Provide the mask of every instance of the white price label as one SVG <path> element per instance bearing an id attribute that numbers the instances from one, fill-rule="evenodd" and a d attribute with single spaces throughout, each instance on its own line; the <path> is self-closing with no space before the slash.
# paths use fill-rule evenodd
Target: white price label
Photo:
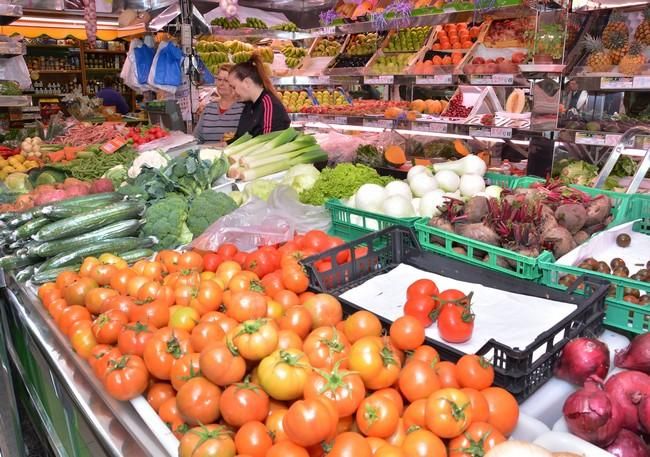
<path id="1" fill-rule="evenodd" d="M 499 85 L 512 85 L 514 82 L 514 75 L 510 74 L 494 74 L 493 76 L 492 74 L 493 83 Z"/>
<path id="2" fill-rule="evenodd" d="M 315 35 L 318 36 L 325 36 L 334 35 L 336 31 L 336 29 L 333 25 L 328 27 L 324 27 L 316 31 Z"/>
<path id="3" fill-rule="evenodd" d="M 495 74 L 493 75 L 471 75 L 470 80 L 471 84 L 476 85 L 512 85 L 514 82 L 514 75 L 510 74 Z"/>
<path id="4" fill-rule="evenodd" d="M 650 88 L 650 76 L 635 76 L 633 79 L 633 88 Z"/>
<path id="5" fill-rule="evenodd" d="M 313 77 L 309 79 L 311 85 L 327 85 L 330 83 L 330 79 L 328 77 L 324 76 L 320 76 L 318 77 Z"/>
<path id="6" fill-rule="evenodd" d="M 394 76 L 392 75 L 384 75 L 380 76 L 364 77 L 364 83 L 367 84 L 371 85 L 392 84 L 394 83 Z"/>
<path id="7" fill-rule="evenodd" d="M 610 146 L 614 146 L 619 143 L 620 140 L 622 136 L 621 134 L 608 134 L 606 135 L 605 136 L 605 145 Z"/>
<path id="8" fill-rule="evenodd" d="M 382 128 L 392 128 L 393 126 L 393 122 L 392 120 L 384 119 L 378 119 L 376 120 L 372 119 L 364 119 L 363 122 L 363 126 L 367 127 Z"/>
<path id="9" fill-rule="evenodd" d="M 435 122 L 413 122 L 412 125 L 412 129 L 418 131 L 424 132 L 443 133 L 447 133 L 448 129 L 447 128 L 447 124 L 443 123 Z"/>
<path id="10" fill-rule="evenodd" d="M 606 134 L 596 133 L 577 132 L 575 136 L 575 143 L 580 144 L 596 146 L 606 146 Z"/>
<path id="11" fill-rule="evenodd" d="M 600 85 L 601 89 L 629 89 L 633 88 L 633 77 L 602 77 Z"/>
<path id="12" fill-rule="evenodd" d="M 306 122 L 322 122 L 322 120 L 319 116 L 313 115 L 307 115 L 306 118 Z"/>
<path id="13" fill-rule="evenodd" d="M 452 74 L 441 74 L 443 75 L 423 76 L 416 76 L 415 85 L 435 85 L 452 84 Z"/>
<path id="14" fill-rule="evenodd" d="M 337 124 L 347 124 L 348 120 L 348 118 L 344 116 L 335 116 L 334 119 L 334 123 Z"/>
<path id="15" fill-rule="evenodd" d="M 469 135 L 476 137 L 499 138 L 512 138 L 512 129 L 510 128 L 493 127 L 491 128 L 469 127 Z"/>

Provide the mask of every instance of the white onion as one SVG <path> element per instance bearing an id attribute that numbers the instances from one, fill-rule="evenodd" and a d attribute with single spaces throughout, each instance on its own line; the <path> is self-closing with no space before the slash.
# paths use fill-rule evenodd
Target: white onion
<path id="1" fill-rule="evenodd" d="M 401 195 L 394 195 L 385 199 L 382 209 L 383 209 L 383 213 L 389 216 L 398 218 L 413 217 L 415 216 L 415 212 L 410 199 L 407 198 Z"/>
<path id="2" fill-rule="evenodd" d="M 459 188 L 461 195 L 465 196 L 470 197 L 476 194 L 477 192 L 481 192 L 485 190 L 485 183 L 484 178 L 478 175 L 466 174 L 460 178 Z"/>
<path id="3" fill-rule="evenodd" d="M 409 199 L 413 198 L 412 197 L 412 193 L 408 183 L 401 181 L 392 181 L 385 186 L 386 196 L 401 195 Z"/>
<path id="4" fill-rule="evenodd" d="M 554 457 L 550 452 L 543 448 L 534 444 L 522 441 L 510 440 L 512 441 L 507 441 L 500 444 L 491 449 L 484 457 Z"/>
<path id="5" fill-rule="evenodd" d="M 420 173 L 413 178 L 410 183 L 410 187 L 412 192 L 415 197 L 421 197 L 428 192 L 434 190 L 438 188 L 438 182 L 434 177 L 424 173 Z"/>
<path id="6" fill-rule="evenodd" d="M 419 208 L 419 212 L 422 217 L 433 217 L 438 216 L 442 213 L 439 208 L 445 204 L 444 196 L 441 190 L 434 190 L 424 195 L 420 201 Z"/>
<path id="7" fill-rule="evenodd" d="M 459 188 L 460 182 L 460 178 L 457 174 L 452 171 L 448 170 L 443 170 L 436 173 L 435 178 L 437 180 L 439 187 L 445 191 L 450 192 L 455 192 Z"/>
<path id="8" fill-rule="evenodd" d="M 355 202 L 356 208 L 366 211 L 373 212 L 378 212 L 386 198 L 386 193 L 384 188 L 380 185 L 367 183 L 361 186 L 355 194 Z"/>
<path id="9" fill-rule="evenodd" d="M 501 194 L 503 190 L 503 188 L 499 186 L 495 185 L 491 185 L 485 188 L 485 194 L 486 194 L 490 197 L 500 200 Z"/>
<path id="10" fill-rule="evenodd" d="M 423 173 L 428 175 L 429 176 L 433 176 L 432 172 L 429 168 L 422 165 L 415 165 L 408 171 L 407 176 L 407 180 L 410 184 L 411 180 L 417 175 Z"/>

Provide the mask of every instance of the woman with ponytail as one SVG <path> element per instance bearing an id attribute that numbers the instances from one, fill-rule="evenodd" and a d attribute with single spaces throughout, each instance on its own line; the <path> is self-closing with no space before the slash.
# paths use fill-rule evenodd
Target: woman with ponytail
<path id="1" fill-rule="evenodd" d="M 290 126 L 290 119 L 284 106 L 278 97 L 259 55 L 254 54 L 249 61 L 235 65 L 230 71 L 228 79 L 240 101 L 244 103 L 244 108 L 241 115 L 235 139 L 241 137 L 246 133 L 256 136 L 286 129 Z"/>

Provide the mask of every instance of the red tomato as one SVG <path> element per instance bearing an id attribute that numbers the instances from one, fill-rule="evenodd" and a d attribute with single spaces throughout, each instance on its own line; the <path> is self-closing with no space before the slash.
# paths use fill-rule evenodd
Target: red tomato
<path id="1" fill-rule="evenodd" d="M 265 457 L 270 448 L 274 445 L 268 430 L 262 422 L 258 421 L 249 421 L 242 426 L 237 432 L 235 436 L 235 443 L 237 451 L 240 456 L 247 455 L 254 457 Z"/>
<path id="2" fill-rule="evenodd" d="M 127 355 L 115 360 L 110 361 L 103 381 L 108 393 L 115 398 L 122 401 L 126 401 L 134 398 L 142 394 L 147 388 L 149 384 L 149 374 L 143 361 L 139 356 L 131 355 Z"/>
<path id="3" fill-rule="evenodd" d="M 404 307 L 404 314 L 406 315 L 415 317 L 425 328 L 430 326 L 433 322 L 435 320 L 437 307 L 437 302 L 432 297 L 423 295 L 417 295 L 407 300 Z"/>
<path id="4" fill-rule="evenodd" d="M 316 397 L 314 398 L 295 401 L 291 406 L 284 417 L 283 422 L 284 431 L 292 442 L 304 447 L 312 446 L 326 440 L 334 438 L 338 421 L 338 415 L 335 407 L 331 401 L 324 397 Z"/>
<path id="5" fill-rule="evenodd" d="M 190 425 L 207 424 L 215 422 L 220 416 L 219 404 L 221 393 L 221 389 L 202 376 L 198 376 L 190 379 L 179 389 L 176 399 L 178 410 L 182 418 Z"/>
<path id="6" fill-rule="evenodd" d="M 217 251 L 217 254 L 221 255 L 226 259 L 230 259 L 234 257 L 238 252 L 238 249 L 234 244 L 230 243 L 225 243 L 221 245 L 220 245 Z"/>
<path id="7" fill-rule="evenodd" d="M 386 438 L 392 435 L 397 427 L 399 419 L 399 413 L 397 405 L 391 399 L 386 396 L 378 395 L 373 394 L 363 400 L 358 409 L 356 415 L 356 422 L 359 429 L 364 435 L 371 437 Z"/>
<path id="8" fill-rule="evenodd" d="M 435 392 L 427 398 L 426 415 L 427 428 L 441 438 L 453 438 L 458 436 L 468 428 L 472 421 L 472 409 L 471 404 L 467 395 L 458 389 L 452 388 L 444 388 Z"/>
<path id="9" fill-rule="evenodd" d="M 93 323 L 92 329 L 98 343 L 105 344 L 113 344 L 117 343 L 118 337 L 122 331 L 123 327 L 128 323 L 128 316 L 124 313 L 116 309 L 110 309 L 96 318 Z"/>
<path id="10" fill-rule="evenodd" d="M 462 305 L 466 305 L 469 303 L 467 295 L 461 291 L 454 289 L 449 289 L 442 292 L 438 295 L 438 299 L 442 306 L 452 304 Z"/>
<path id="11" fill-rule="evenodd" d="M 329 236 L 325 232 L 317 230 L 311 230 L 305 234 L 302 244 L 304 248 L 312 250 L 316 252 L 321 252 L 327 248 L 328 248 L 330 241 Z"/>
<path id="12" fill-rule="evenodd" d="M 170 380 L 172 385 L 176 391 L 179 391 L 184 384 L 189 380 L 200 375 L 199 354 L 197 353 L 188 353 L 173 362 L 171 371 L 170 372 Z"/>
<path id="13" fill-rule="evenodd" d="M 362 379 L 360 375 L 355 373 L 339 369 L 337 365 L 329 371 L 314 371 L 308 376 L 304 391 L 304 395 L 305 399 L 323 396 L 333 401 L 339 416 L 344 417 L 349 416 L 355 413 L 365 396 L 366 390 Z"/>
<path id="14" fill-rule="evenodd" d="M 303 346 L 303 351 L 307 356 L 313 368 L 320 368 L 328 370 L 332 368 L 337 364 L 343 368 L 347 367 L 347 359 L 350 349 L 350 345 L 345 336 L 334 327 L 326 326 L 317 328 L 311 332 L 305 340 Z"/>
<path id="15" fill-rule="evenodd" d="M 269 412 L 269 398 L 259 385 L 245 381 L 247 382 L 233 384 L 226 388 L 221 395 L 220 404 L 220 409 L 224 420 L 230 425 L 234 427 L 241 427 L 245 424 L 252 421 L 261 421 L 265 420 Z"/>
<path id="16" fill-rule="evenodd" d="M 146 397 L 148 402 L 154 410 L 158 413 L 162 404 L 166 401 L 171 398 L 175 398 L 176 393 L 172 386 L 168 383 L 164 382 L 156 382 L 149 387 Z"/>
<path id="17" fill-rule="evenodd" d="M 413 316 L 406 315 L 397 319 L 391 324 L 389 333 L 392 342 L 398 349 L 405 350 L 414 350 L 423 344 L 425 339 L 425 329 L 421 322 Z"/>
<path id="18" fill-rule="evenodd" d="M 221 255 L 213 253 L 206 253 L 203 257 L 204 271 L 215 272 L 220 264 L 222 263 L 224 259 Z"/>
<path id="19" fill-rule="evenodd" d="M 429 279 L 419 279 L 412 283 L 407 289 L 407 300 L 420 295 L 423 295 L 435 298 L 439 292 L 438 288 L 435 283 L 435 282 Z"/>
<path id="20" fill-rule="evenodd" d="M 153 336 L 145 345 L 143 357 L 146 365 L 152 375 L 158 379 L 163 380 L 170 380 L 172 366 L 175 360 L 179 359 L 185 354 L 190 351 L 190 335 L 182 330 L 165 327 L 156 331 Z"/>
<path id="21" fill-rule="evenodd" d="M 298 294 L 305 292 L 309 285 L 309 279 L 304 270 L 301 266 L 296 266 L 292 267 L 286 267 L 282 268 L 281 275 L 282 282 L 287 289 Z"/>
<path id="22" fill-rule="evenodd" d="M 426 398 L 441 387 L 440 382 L 433 367 L 429 364 L 422 361 L 417 360 L 407 364 L 401 371 L 398 380 L 400 391 L 409 402 L 413 402 L 417 400 Z"/>
<path id="23" fill-rule="evenodd" d="M 485 358 L 475 355 L 466 354 L 460 358 L 456 364 L 457 368 L 457 376 L 461 387 L 468 387 L 478 390 L 482 390 L 492 386 L 494 379 L 494 368 Z"/>
<path id="24" fill-rule="evenodd" d="M 451 440 L 449 444 L 450 453 L 448 457 L 472 457 L 480 453 L 480 455 L 485 455 L 497 445 L 506 441 L 506 437 L 490 424 L 483 422 L 473 422 L 463 434 Z"/>
<path id="25" fill-rule="evenodd" d="M 471 337 L 473 332 L 475 316 L 468 307 L 453 305 L 443 307 L 438 317 L 437 324 L 440 336 L 445 341 L 453 343 L 462 343 L 468 341 Z"/>
<path id="26" fill-rule="evenodd" d="M 312 317 L 312 324 L 314 328 L 324 326 L 333 326 L 340 322 L 343 314 L 340 302 L 334 297 L 332 295 L 321 293 L 310 298 L 302 305 L 308 310 Z"/>
<path id="27" fill-rule="evenodd" d="M 201 352 L 199 361 L 202 375 L 216 384 L 222 386 L 226 386 L 235 382 L 241 381 L 244 377 L 246 370 L 246 361 L 236 352 L 232 346 L 228 346 L 225 342 L 214 342 L 207 347 Z"/>

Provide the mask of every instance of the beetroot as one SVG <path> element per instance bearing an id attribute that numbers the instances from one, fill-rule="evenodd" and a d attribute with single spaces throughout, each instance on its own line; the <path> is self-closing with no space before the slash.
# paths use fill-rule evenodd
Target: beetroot
<path id="1" fill-rule="evenodd" d="M 476 223 L 481 221 L 485 217 L 486 217 L 489 211 L 488 200 L 486 197 L 480 196 L 474 196 L 465 204 L 464 208 L 464 212 L 467 217 L 467 221 L 470 223 Z"/>
<path id="2" fill-rule="evenodd" d="M 650 434 L 650 395 L 641 400 L 638 406 L 638 412 L 639 422 L 642 429 L 646 434 Z"/>
<path id="3" fill-rule="evenodd" d="M 603 223 L 609 215 L 611 211 L 611 202 L 610 198 L 605 196 L 601 196 L 591 200 L 586 209 L 586 217 L 585 226 L 589 226 L 601 223 Z"/>
<path id="4" fill-rule="evenodd" d="M 636 336 L 626 348 L 620 351 L 617 351 L 614 359 L 615 367 L 641 371 L 647 374 L 650 374 L 650 333 L 646 333 L 641 335 Z"/>
<path id="5" fill-rule="evenodd" d="M 585 223 L 587 216 L 587 212 L 582 204 L 566 204 L 558 207 L 555 212 L 555 217 L 559 225 L 563 226 L 572 234 L 574 234 L 581 230 Z"/>
<path id="6" fill-rule="evenodd" d="M 114 190 L 113 182 L 109 179 L 105 178 L 100 178 L 102 179 L 95 180 L 91 185 L 90 189 L 90 193 L 93 194 L 98 193 L 113 192 Z"/>
<path id="7" fill-rule="evenodd" d="M 650 451 L 647 446 L 638 435 L 625 429 L 622 429 L 614 442 L 607 446 L 606 450 L 617 457 L 650 457 Z"/>
<path id="8" fill-rule="evenodd" d="M 604 379 L 610 369 L 610 363 L 609 350 L 606 344 L 596 339 L 583 337 L 574 339 L 567 343 L 555 367 L 555 375 L 559 378 L 577 385 L 582 385 L 590 375 L 594 375 Z"/>
<path id="9" fill-rule="evenodd" d="M 599 446 L 606 446 L 614 441 L 621 429 L 623 421 L 622 412 L 616 402 L 603 390 L 602 380 L 595 376 L 587 378 L 583 388 L 570 395 L 565 402 L 562 411 L 570 432 L 579 437 Z"/>
<path id="10" fill-rule="evenodd" d="M 500 238 L 497 233 L 484 223 L 475 223 L 471 224 L 457 224 L 456 231 L 459 235 L 489 244 L 499 246 L 500 244 Z"/>
<path id="11" fill-rule="evenodd" d="M 650 395 L 650 376 L 638 371 L 625 371 L 616 374 L 609 378 L 605 384 L 605 390 L 613 401 L 618 405 L 624 415 L 623 422 L 623 427 L 635 432 L 640 431 L 638 412 L 638 406 L 644 398 Z"/>
<path id="12" fill-rule="evenodd" d="M 576 243 L 573 239 L 572 234 L 565 228 L 561 226 L 558 226 L 546 231 L 542 233 L 542 243 L 550 246 L 556 259 L 561 257 L 576 247 Z"/>

